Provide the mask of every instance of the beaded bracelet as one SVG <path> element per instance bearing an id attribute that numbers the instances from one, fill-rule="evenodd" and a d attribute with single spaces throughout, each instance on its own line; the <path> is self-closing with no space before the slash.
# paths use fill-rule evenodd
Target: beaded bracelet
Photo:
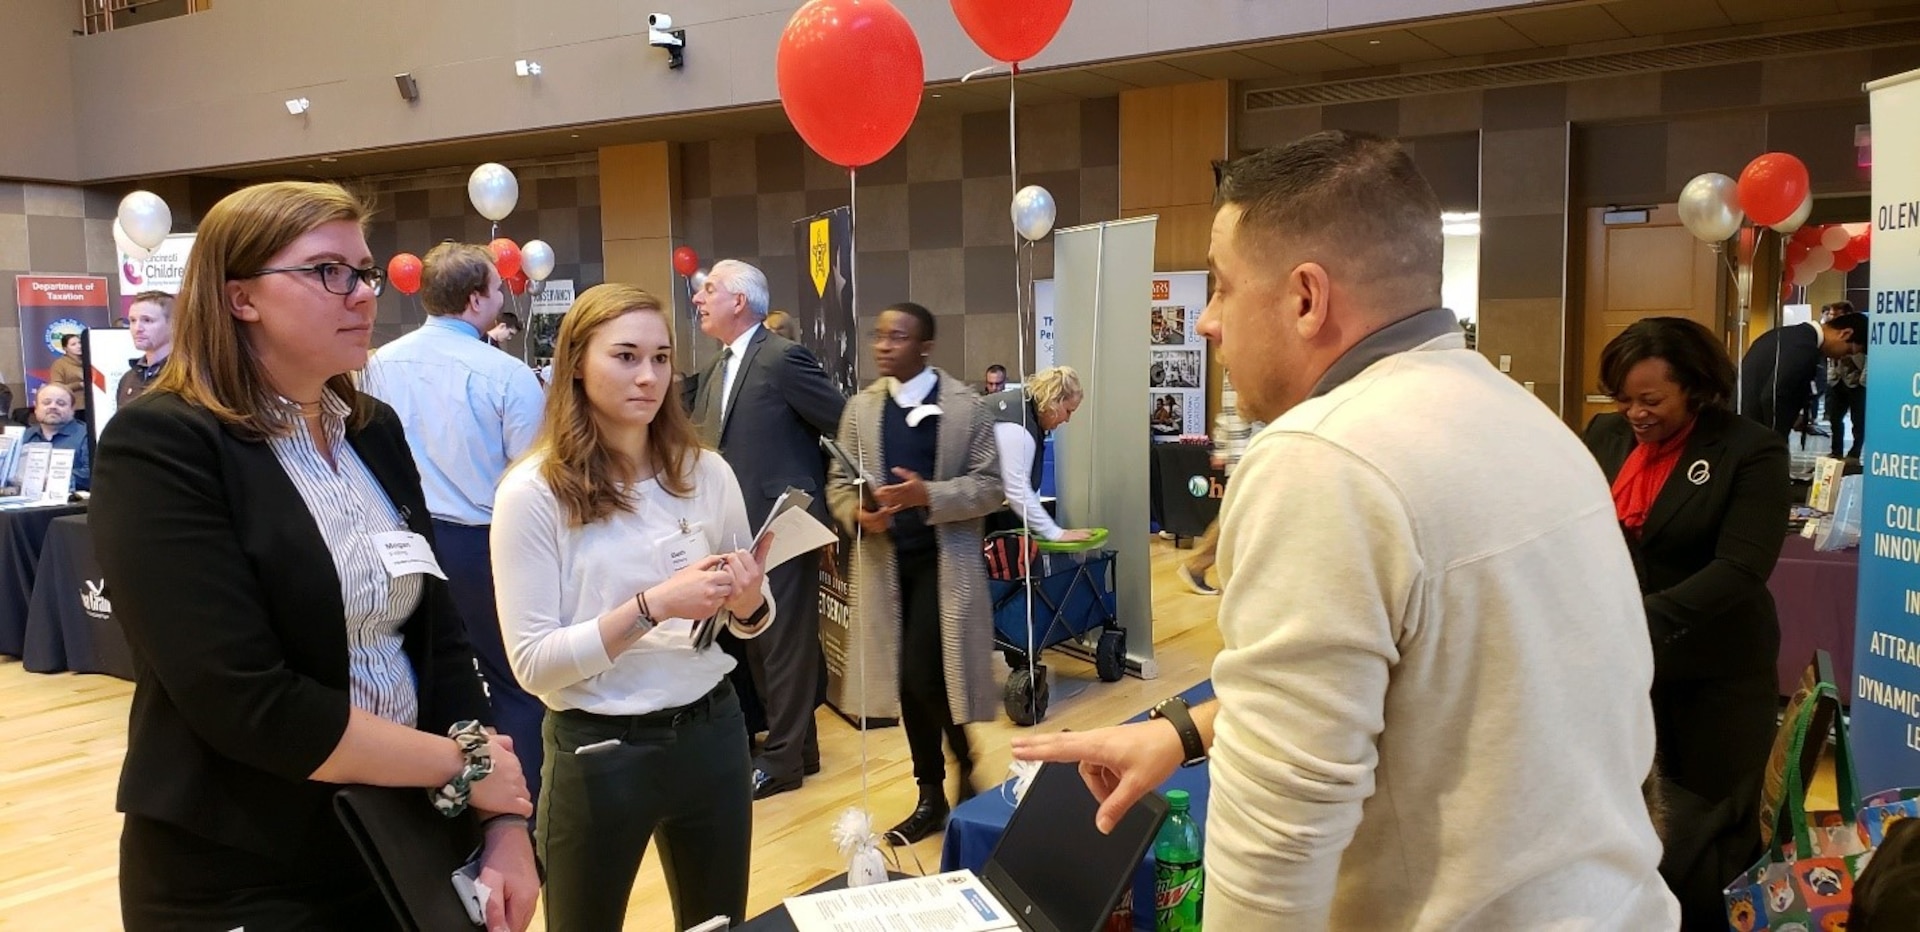
<path id="1" fill-rule="evenodd" d="M 471 786 L 489 775 L 493 768 L 489 737 L 478 721 L 467 720 L 457 723 L 449 729 L 448 736 L 456 742 L 465 759 L 463 766 L 444 786 L 429 790 L 430 800 L 437 811 L 449 818 L 459 815 L 468 808 L 471 797 Z"/>

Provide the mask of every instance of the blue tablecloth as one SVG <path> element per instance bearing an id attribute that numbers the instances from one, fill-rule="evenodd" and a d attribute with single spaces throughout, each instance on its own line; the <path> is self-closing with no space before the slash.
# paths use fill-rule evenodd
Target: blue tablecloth
<path id="1" fill-rule="evenodd" d="M 997 845 L 1013 812 L 1012 786 L 1010 782 L 985 792 L 954 809 L 946 829 L 942 852 L 941 871 L 962 869 L 981 870 Z M 1197 821 L 1204 827 L 1210 786 L 1208 765 L 1179 769 L 1158 789 L 1163 794 L 1171 790 L 1186 790 L 1190 796 L 1190 810 Z M 1136 929 L 1152 929 L 1154 925 L 1154 858 L 1151 849 L 1134 878 L 1134 916 Z M 1213 699 L 1213 687 L 1209 679 L 1180 694 L 1190 705 Z M 1145 720 L 1148 714 L 1143 712 L 1127 721 L 1132 722 Z"/>

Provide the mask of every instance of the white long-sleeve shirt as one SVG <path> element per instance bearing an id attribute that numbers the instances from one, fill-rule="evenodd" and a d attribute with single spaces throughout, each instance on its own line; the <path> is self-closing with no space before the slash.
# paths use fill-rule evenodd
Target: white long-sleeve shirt
<path id="1" fill-rule="evenodd" d="M 1213 669 L 1219 705 L 1206 842 L 1208 930 L 1670 930 L 1678 926 L 1678 908 L 1656 871 L 1662 852 L 1640 791 L 1653 757 L 1652 659 L 1638 587 L 1601 470 L 1574 435 L 1533 397 L 1494 369 L 1454 333 L 1379 360 L 1348 381 L 1289 410 L 1252 439 L 1225 500 L 1220 541 L 1222 650 Z"/>
<path id="2" fill-rule="evenodd" d="M 1018 423 L 998 422 L 994 426 L 994 434 L 999 453 L 1000 474 L 1007 502 L 1019 514 L 1023 516 L 1032 531 L 1044 540 L 1055 541 L 1062 537 L 1063 531 L 1047 512 L 1033 487 L 1031 469 L 1035 454 L 1035 442 L 1024 426 Z"/>
<path id="3" fill-rule="evenodd" d="M 545 456 L 533 454 L 506 473 L 496 497 L 491 539 L 500 624 L 510 665 L 520 683 L 552 709 L 577 709 L 604 715 L 638 715 L 684 705 L 706 695 L 736 664 L 718 647 L 695 651 L 690 638 L 692 620 L 668 618 L 616 657 L 608 657 L 597 623 L 599 617 L 674 574 L 670 552 L 683 549 L 685 527 L 697 543 L 685 558 L 692 563 L 707 555 L 751 547 L 751 536 L 742 495 L 733 472 L 717 454 L 701 450 L 693 467 L 695 494 L 677 499 L 650 478 L 629 491 L 636 507 L 584 527 L 573 527 L 539 471 Z M 769 618 L 750 631 L 732 627 L 738 636 L 752 638 L 777 621 L 770 587 L 762 580 Z"/>

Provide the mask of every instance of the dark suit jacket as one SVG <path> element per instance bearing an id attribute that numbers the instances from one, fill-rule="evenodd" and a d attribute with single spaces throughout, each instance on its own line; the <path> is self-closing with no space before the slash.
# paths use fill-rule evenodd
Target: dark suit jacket
<path id="1" fill-rule="evenodd" d="M 306 779 L 335 750 L 350 717 L 348 646 L 340 584 L 328 548 L 297 490 L 266 443 L 240 440 L 206 411 L 169 394 L 147 393 L 117 414 L 100 440 L 90 517 L 96 552 L 118 619 L 132 647 L 136 673 L 128 745 L 118 796 L 119 810 L 166 822 L 220 843 L 290 861 L 338 828 L 330 806 L 335 786 Z M 402 630 L 418 688 L 420 729 L 442 733 L 456 720 L 489 718 L 486 699 L 446 584 L 428 576 L 421 605 Z M 377 413 L 363 429 L 348 431 L 348 441 L 415 531 L 432 538 L 431 520 L 400 422 L 390 407 L 372 401 Z"/>
<path id="2" fill-rule="evenodd" d="M 1787 449 L 1782 439 L 1765 428 L 1723 410 L 1703 411 L 1676 467 L 1658 495 L 1638 541 L 1630 540 L 1655 646 L 1656 681 L 1739 677 L 1774 677 L 1780 637 L 1777 615 L 1767 583 L 1785 541 L 1790 498 Z M 1589 423 L 1584 439 L 1612 483 L 1637 441 L 1620 414 L 1602 414 Z"/>
<path id="3" fill-rule="evenodd" d="M 1766 331 L 1754 340 L 1740 364 L 1741 390 L 1740 413 L 1770 427 L 1783 438 L 1790 431 L 1798 414 L 1805 409 L 1814 392 L 1814 383 L 1824 361 L 1819 349 L 1820 333 L 1804 323 Z"/>
<path id="4" fill-rule="evenodd" d="M 750 524 L 756 528 L 763 522 L 780 495 L 791 485 L 814 496 L 812 512 L 824 522 L 829 519 L 825 506 L 825 458 L 818 438 L 835 435 L 846 401 L 810 350 L 761 327 L 754 333 L 739 365 L 734 390 L 715 434 L 710 432 L 709 408 L 719 404 L 725 376 L 719 355 L 702 373 L 692 391 L 691 416 L 703 434 L 703 442 L 718 450 L 734 471 L 742 491 Z"/>

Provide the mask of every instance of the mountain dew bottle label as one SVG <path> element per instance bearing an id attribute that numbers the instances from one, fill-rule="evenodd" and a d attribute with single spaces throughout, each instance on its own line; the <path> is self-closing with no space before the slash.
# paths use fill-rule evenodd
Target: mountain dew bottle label
<path id="1" fill-rule="evenodd" d="M 1189 863 L 1158 862 L 1156 866 L 1156 932 L 1198 932 L 1201 928 L 1204 870 L 1198 858 Z"/>

